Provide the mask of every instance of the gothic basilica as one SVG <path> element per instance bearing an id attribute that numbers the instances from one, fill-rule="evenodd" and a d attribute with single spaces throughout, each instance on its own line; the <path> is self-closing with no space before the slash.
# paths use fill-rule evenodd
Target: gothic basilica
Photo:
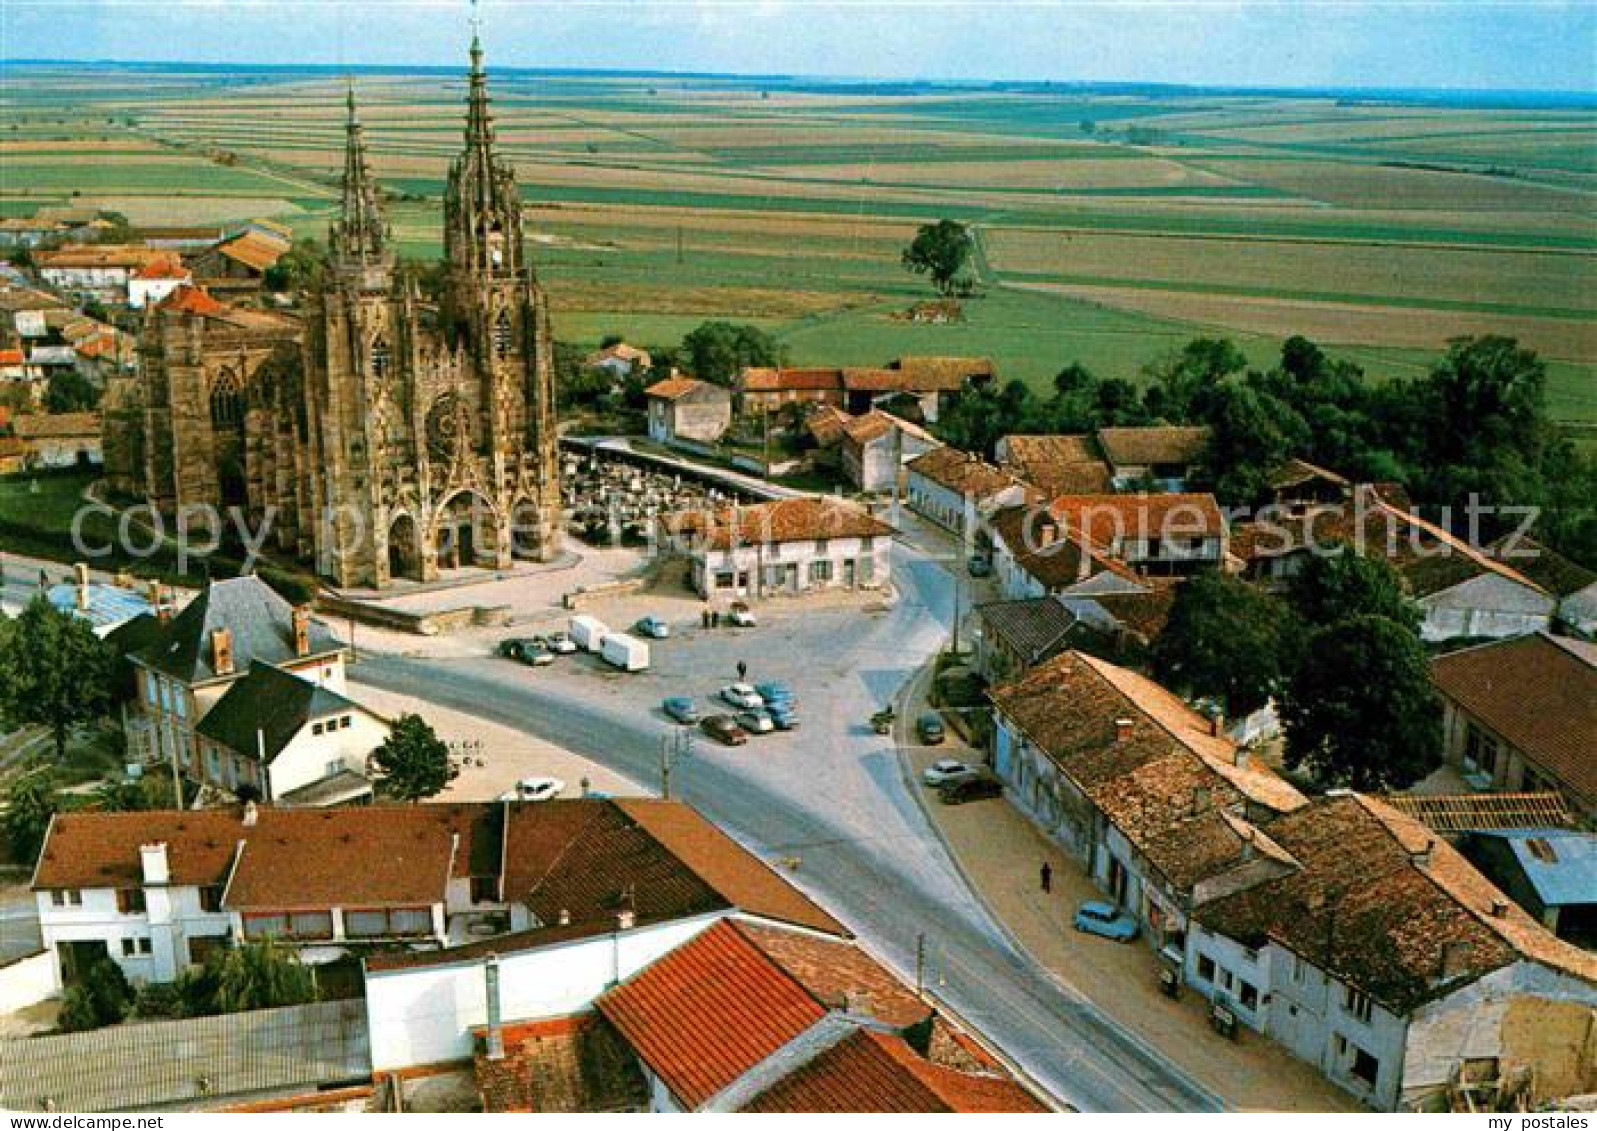
<path id="1" fill-rule="evenodd" d="M 527 256 L 515 170 L 497 156 L 480 42 L 472 44 L 464 149 L 450 167 L 444 206 L 445 278 L 439 295 L 427 295 L 397 265 L 393 241 L 368 164 L 353 89 L 349 101 L 341 215 L 331 226 L 324 275 L 295 314 L 225 304 L 204 291 L 182 287 L 148 314 L 137 373 L 108 387 L 104 428 L 108 479 L 112 488 L 176 515 L 197 504 L 240 509 L 281 551 L 304 558 L 336 587 L 384 587 L 398 577 L 432 581 L 442 569 L 474 565 L 503 569 L 516 557 L 546 560 L 558 549 L 560 494 L 548 303 Z"/>

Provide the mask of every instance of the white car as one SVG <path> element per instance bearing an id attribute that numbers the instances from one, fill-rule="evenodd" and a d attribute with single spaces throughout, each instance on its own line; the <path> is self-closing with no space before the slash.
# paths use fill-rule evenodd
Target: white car
<path id="1" fill-rule="evenodd" d="M 775 722 L 770 714 L 763 710 L 757 709 L 740 711 L 734 718 L 737 725 L 750 734 L 764 734 L 773 732 L 776 728 Z"/>
<path id="2" fill-rule="evenodd" d="M 562 631 L 557 631 L 542 638 L 543 644 L 550 652 L 563 655 L 575 653 L 578 649 L 577 645 L 568 634 Z"/>
<path id="3" fill-rule="evenodd" d="M 746 604 L 740 602 L 736 602 L 731 605 L 727 616 L 732 625 L 739 627 L 755 627 L 757 623 L 755 616 Z"/>
<path id="4" fill-rule="evenodd" d="M 735 683 L 725 686 L 720 690 L 719 695 L 722 700 L 732 706 L 748 709 L 758 709 L 764 707 L 764 700 L 751 684 L 743 683 Z"/>
<path id="5" fill-rule="evenodd" d="M 537 802 L 555 799 L 565 788 L 565 783 L 557 778 L 533 776 L 521 779 L 512 790 L 507 791 L 499 797 L 499 801 L 514 801 Z"/>
<path id="6" fill-rule="evenodd" d="M 925 785 L 932 787 L 940 787 L 977 776 L 979 771 L 967 764 L 953 759 L 943 759 L 932 764 L 923 771 L 922 780 Z"/>

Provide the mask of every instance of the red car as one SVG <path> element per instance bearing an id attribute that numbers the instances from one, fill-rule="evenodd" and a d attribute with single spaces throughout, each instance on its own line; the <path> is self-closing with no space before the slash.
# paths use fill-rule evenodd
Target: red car
<path id="1" fill-rule="evenodd" d="M 708 735 L 727 746 L 740 746 L 748 742 L 748 734 L 735 721 L 732 717 L 722 714 L 706 716 L 700 723 L 701 729 Z"/>

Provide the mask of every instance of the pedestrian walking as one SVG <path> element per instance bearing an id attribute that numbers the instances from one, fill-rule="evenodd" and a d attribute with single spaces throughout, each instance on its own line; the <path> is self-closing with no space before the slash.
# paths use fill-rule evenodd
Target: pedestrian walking
<path id="1" fill-rule="evenodd" d="M 719 611 L 717 610 L 711 612 L 711 629 L 718 629 L 719 627 L 721 615 Z"/>
<path id="2" fill-rule="evenodd" d="M 739 682 L 746 680 L 747 674 L 747 663 L 740 660 L 737 664 L 737 673 Z"/>
<path id="3" fill-rule="evenodd" d="M 1051 892 L 1052 870 L 1051 865 L 1045 860 L 1041 865 L 1039 875 L 1041 891 L 1046 894 Z"/>
<path id="4" fill-rule="evenodd" d="M 708 607 L 701 609 L 701 627 L 707 630 L 710 626 L 710 611 Z"/>

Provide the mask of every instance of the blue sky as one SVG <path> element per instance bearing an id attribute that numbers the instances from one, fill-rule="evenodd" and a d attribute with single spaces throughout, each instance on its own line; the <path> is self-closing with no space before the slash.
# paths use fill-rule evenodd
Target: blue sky
<path id="1" fill-rule="evenodd" d="M 508 65 L 907 78 L 1132 81 L 1255 86 L 1437 87 L 1591 91 L 1597 88 L 1597 3 L 1538 0 L 1042 0 L 579 0 L 484 0 L 482 14 L 490 62 Z M 151 61 L 365 64 L 451 64 L 460 60 L 468 33 L 468 4 L 455 0 L 0 0 L 0 58 L 90 58 Z"/>

